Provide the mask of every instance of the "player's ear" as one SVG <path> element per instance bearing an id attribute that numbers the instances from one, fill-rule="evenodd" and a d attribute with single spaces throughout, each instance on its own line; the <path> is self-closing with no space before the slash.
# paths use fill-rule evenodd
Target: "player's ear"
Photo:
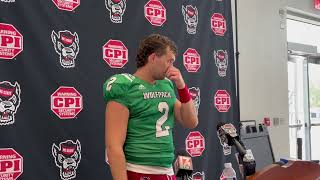
<path id="1" fill-rule="evenodd" d="M 156 59 L 156 53 L 151 53 L 153 54 L 150 54 L 148 58 L 148 63 L 149 61 L 152 65 L 155 61 Z"/>

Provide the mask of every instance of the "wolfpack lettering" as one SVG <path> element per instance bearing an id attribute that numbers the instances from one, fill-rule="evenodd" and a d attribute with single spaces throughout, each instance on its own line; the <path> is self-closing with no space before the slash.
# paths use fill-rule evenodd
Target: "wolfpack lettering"
<path id="1" fill-rule="evenodd" d="M 145 99 L 149 99 L 164 98 L 170 98 L 172 97 L 170 93 L 171 92 L 145 92 L 144 94 L 143 92 L 144 98 Z"/>

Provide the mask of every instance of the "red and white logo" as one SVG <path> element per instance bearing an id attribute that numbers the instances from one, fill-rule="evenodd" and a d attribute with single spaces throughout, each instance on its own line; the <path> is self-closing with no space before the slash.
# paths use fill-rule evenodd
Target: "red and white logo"
<path id="1" fill-rule="evenodd" d="M 122 17 L 124 14 L 126 7 L 126 0 L 105 0 L 105 3 L 106 7 L 109 11 L 110 20 L 114 23 L 122 23 Z"/>
<path id="2" fill-rule="evenodd" d="M 226 20 L 225 19 L 223 15 L 219 13 L 214 13 L 211 18 L 211 28 L 216 35 L 220 36 L 224 36 L 224 35 L 227 30 Z"/>
<path id="3" fill-rule="evenodd" d="M 183 63 L 185 67 L 188 72 L 196 72 L 200 69 L 201 65 L 201 58 L 199 54 L 196 50 L 192 48 L 189 48 L 184 52 L 183 57 Z"/>
<path id="4" fill-rule="evenodd" d="M 55 143 L 53 143 L 52 148 L 52 155 L 53 155 L 56 166 L 60 169 L 60 176 L 62 180 L 68 180 L 75 179 L 77 174 L 77 170 L 80 162 L 81 160 L 81 144 L 79 140 L 77 139 L 75 143 L 73 140 L 67 140 L 63 142 L 61 142 L 58 147 Z"/>
<path id="5" fill-rule="evenodd" d="M 76 9 L 80 4 L 80 0 L 52 0 L 54 4 L 59 8 L 57 9 L 68 11 L 72 11 Z"/>
<path id="6" fill-rule="evenodd" d="M 163 5 L 160 0 L 150 0 L 144 7 L 144 13 L 146 18 L 152 25 L 157 26 L 162 26 L 163 24 L 166 20 L 166 9 Z"/>
<path id="7" fill-rule="evenodd" d="M 23 37 L 20 33 L 14 26 L 10 24 L 0 23 L 0 58 L 3 59 L 12 59 L 16 57 L 19 53 L 23 51 Z"/>
<path id="8" fill-rule="evenodd" d="M 4 149 L 0 149 L 0 179 L 3 180 L 16 180 L 23 172 L 23 157 L 13 149 L 11 148 L 2 148 Z"/>
<path id="9" fill-rule="evenodd" d="M 314 5 L 315 9 L 316 9 L 320 10 L 320 0 L 314 0 Z"/>
<path id="10" fill-rule="evenodd" d="M 203 152 L 205 149 L 205 139 L 199 131 L 193 131 L 195 132 L 190 132 L 186 139 L 185 144 L 186 142 L 186 150 L 192 157 L 201 156 Z"/>
<path id="11" fill-rule="evenodd" d="M 73 34 L 69 31 L 68 30 L 60 31 L 57 33 L 53 30 L 51 35 L 52 43 L 53 41 L 55 51 L 59 54 L 60 58 L 60 63 L 62 67 L 67 68 L 74 68 L 75 66 L 75 60 L 79 52 L 79 38 L 77 33 L 75 31 Z"/>
<path id="12" fill-rule="evenodd" d="M 0 126 L 5 125 L 9 125 L 14 123 L 16 114 L 21 102 L 21 90 L 20 86 L 17 82 L 13 83 L 12 83 L 8 81 L 4 81 L 0 82 Z"/>
<path id="13" fill-rule="evenodd" d="M 199 172 L 193 173 L 191 178 L 189 179 L 192 180 L 205 180 L 205 174 L 202 170 L 202 172 Z"/>
<path id="14" fill-rule="evenodd" d="M 182 6 L 182 12 L 184 19 L 185 23 L 187 26 L 187 32 L 190 34 L 196 34 L 196 30 L 198 23 L 198 12 L 197 8 L 192 6 L 193 5 L 185 5 L 187 6 Z"/>
<path id="15" fill-rule="evenodd" d="M 189 87 L 189 92 L 193 101 L 194 107 L 195 105 L 196 113 L 198 116 L 198 112 L 200 104 L 200 88 L 198 87 L 191 87 L 190 89 Z"/>
<path id="16" fill-rule="evenodd" d="M 228 54 L 226 50 L 216 50 L 218 51 L 214 51 L 214 55 L 215 63 L 218 69 L 218 74 L 220 77 L 224 77 L 226 76 L 226 72 L 228 67 Z"/>
<path id="17" fill-rule="evenodd" d="M 83 101 L 82 96 L 74 87 L 70 87 L 60 86 L 51 96 L 51 110 L 61 119 L 68 119 L 75 118 L 80 112 L 83 108 Z"/>
<path id="18" fill-rule="evenodd" d="M 120 41 L 118 40 L 114 40 L 110 39 L 103 47 L 103 58 L 106 63 L 112 68 L 122 68 L 128 61 L 128 51 L 127 47 Z"/>
<path id="19" fill-rule="evenodd" d="M 228 111 L 231 106 L 231 99 L 229 93 L 225 90 L 218 90 L 215 95 L 214 97 L 214 101 L 216 109 L 220 112 L 228 112 Z"/>

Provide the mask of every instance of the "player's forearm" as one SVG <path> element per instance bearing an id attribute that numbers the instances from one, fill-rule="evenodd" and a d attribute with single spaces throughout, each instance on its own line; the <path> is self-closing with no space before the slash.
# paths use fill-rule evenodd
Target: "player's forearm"
<path id="1" fill-rule="evenodd" d="M 122 147 L 116 148 L 114 148 L 108 147 L 107 151 L 108 155 L 108 160 L 111 168 L 111 172 L 113 177 L 113 180 L 127 180 L 127 176 L 126 163 L 125 156 Z"/>
<path id="2" fill-rule="evenodd" d="M 181 103 L 181 110 L 180 108 L 181 119 L 183 123 L 183 126 L 189 128 L 195 128 L 198 124 L 198 119 L 197 115 L 195 111 L 195 108 L 193 104 L 192 100 L 191 100 L 186 103 Z"/>

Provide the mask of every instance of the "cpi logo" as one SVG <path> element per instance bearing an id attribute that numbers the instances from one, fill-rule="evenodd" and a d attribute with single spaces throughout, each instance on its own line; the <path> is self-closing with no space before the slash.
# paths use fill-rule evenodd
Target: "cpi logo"
<path id="1" fill-rule="evenodd" d="M 12 59 L 16 57 L 17 55 L 23 51 L 23 37 L 20 33 L 13 25 L 9 24 L 0 23 L 0 58 L 3 59 Z"/>
<path id="2" fill-rule="evenodd" d="M 231 106 L 231 99 L 229 93 L 225 90 L 218 90 L 215 95 L 214 100 L 215 105 L 216 109 L 220 112 L 228 112 L 228 111 Z"/>
<path id="3" fill-rule="evenodd" d="M 224 35 L 227 30 L 226 21 L 223 15 L 219 13 L 214 13 L 211 18 L 211 28 L 214 33 L 218 36 L 224 36 Z"/>
<path id="4" fill-rule="evenodd" d="M 52 0 L 54 4 L 55 4 L 58 9 L 68 11 L 72 11 L 76 9 L 80 4 L 80 0 Z"/>
<path id="5" fill-rule="evenodd" d="M 201 156 L 203 152 L 205 149 L 205 139 L 199 131 L 193 131 L 195 132 L 190 132 L 186 139 L 185 144 L 186 142 L 186 150 L 192 157 Z"/>
<path id="6" fill-rule="evenodd" d="M 160 0 L 150 0 L 144 7 L 144 13 L 146 18 L 152 25 L 157 26 L 162 26 L 166 20 L 166 9 L 163 5 Z"/>
<path id="7" fill-rule="evenodd" d="M 109 40 L 103 47 L 103 58 L 106 63 L 112 68 L 122 68 L 128 61 L 128 50 L 127 48 L 121 41 L 117 40 Z"/>
<path id="8" fill-rule="evenodd" d="M 75 118 L 80 112 L 83 108 L 83 105 L 82 96 L 74 87 L 70 87 L 60 86 L 51 96 L 51 110 L 61 119 L 68 119 Z"/>
<path id="9" fill-rule="evenodd" d="M 196 72 L 200 69 L 201 65 L 201 58 L 199 54 L 196 50 L 192 48 L 188 48 L 183 55 L 183 59 L 184 65 L 188 72 Z"/>
<path id="10" fill-rule="evenodd" d="M 0 179 L 3 180 L 15 180 L 22 174 L 23 170 L 23 157 L 13 149 L 11 148 L 3 148 L 5 149 L 0 149 Z"/>

